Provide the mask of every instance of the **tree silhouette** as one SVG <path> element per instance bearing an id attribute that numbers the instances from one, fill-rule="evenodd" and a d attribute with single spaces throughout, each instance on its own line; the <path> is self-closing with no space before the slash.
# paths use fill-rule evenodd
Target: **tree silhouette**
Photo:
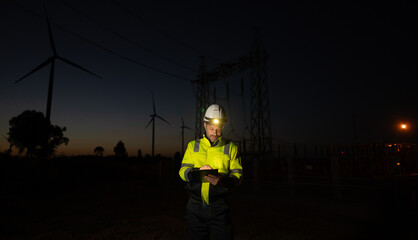
<path id="1" fill-rule="evenodd" d="M 38 157 L 47 157 L 53 155 L 57 147 L 63 144 L 68 145 L 69 139 L 63 136 L 67 128 L 54 125 L 51 125 L 49 121 L 44 117 L 43 113 L 32 110 L 27 110 L 17 116 L 12 118 L 9 122 L 10 127 L 8 135 L 10 144 L 18 148 L 19 152 L 21 153 L 26 150 L 28 159 L 34 155 Z"/>
<path id="2" fill-rule="evenodd" d="M 121 141 L 120 140 L 114 148 L 114 152 L 116 157 L 120 158 L 127 157 L 127 153 L 126 151 L 125 144 Z"/>
<path id="3" fill-rule="evenodd" d="M 3 135 L 2 135 L 9 143 L 9 149 L 5 151 L 5 154 L 8 156 L 10 156 L 12 152 L 12 149 L 13 145 L 9 139 L 9 138 Z"/>
<path id="4" fill-rule="evenodd" d="M 100 146 L 97 146 L 94 150 L 94 152 L 97 156 L 102 157 L 103 156 L 104 148 Z"/>

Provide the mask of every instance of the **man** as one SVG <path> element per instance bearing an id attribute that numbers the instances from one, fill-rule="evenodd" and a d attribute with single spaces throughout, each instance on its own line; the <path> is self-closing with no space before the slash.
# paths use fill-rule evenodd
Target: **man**
<path id="1" fill-rule="evenodd" d="M 182 180 L 186 182 L 185 188 L 189 196 L 189 200 L 187 206 L 187 217 L 190 239 L 210 239 L 228 239 L 233 239 L 232 226 L 227 213 L 228 206 L 225 201 L 225 196 L 241 183 L 242 171 L 241 159 L 238 154 L 237 146 L 233 143 L 222 138 L 222 131 L 227 119 L 225 111 L 220 105 L 213 104 L 205 111 L 204 123 L 205 133 L 203 138 L 192 141 L 188 144 L 186 151 L 184 155 L 179 173 Z M 217 169 L 219 174 L 210 174 L 204 177 L 203 181 L 196 176 L 199 170 Z"/>

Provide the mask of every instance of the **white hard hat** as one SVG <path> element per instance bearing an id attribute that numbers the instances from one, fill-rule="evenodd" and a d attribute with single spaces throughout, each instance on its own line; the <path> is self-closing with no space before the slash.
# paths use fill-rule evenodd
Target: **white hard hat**
<path id="1" fill-rule="evenodd" d="M 226 114 L 224 108 L 217 104 L 211 104 L 207 109 L 205 113 L 204 120 L 205 123 L 218 124 L 224 125 L 227 121 Z"/>

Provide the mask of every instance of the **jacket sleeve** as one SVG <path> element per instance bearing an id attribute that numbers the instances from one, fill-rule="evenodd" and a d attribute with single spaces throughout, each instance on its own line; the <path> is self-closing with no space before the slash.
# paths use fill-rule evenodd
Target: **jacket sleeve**
<path id="1" fill-rule="evenodd" d="M 191 172 L 194 167 L 193 158 L 192 160 L 191 153 L 192 153 L 195 141 L 191 141 L 188 145 L 182 161 L 181 168 L 180 166 L 179 174 L 182 180 L 188 182 L 190 182 L 189 176 L 190 170 Z"/>
<path id="2" fill-rule="evenodd" d="M 221 185 L 226 188 L 230 191 L 232 190 L 241 184 L 242 180 L 242 167 L 241 158 L 239 154 L 238 153 L 238 149 L 236 145 L 235 144 L 231 144 L 230 149 L 231 158 L 230 162 L 229 171 L 229 175 L 221 177 Z"/>
<path id="3" fill-rule="evenodd" d="M 238 179 L 241 179 L 243 172 L 242 167 L 241 158 L 238 152 L 238 148 L 235 144 L 231 144 L 230 155 L 231 153 L 231 159 L 229 168 L 230 170 L 229 176 L 232 177 L 234 177 Z"/>

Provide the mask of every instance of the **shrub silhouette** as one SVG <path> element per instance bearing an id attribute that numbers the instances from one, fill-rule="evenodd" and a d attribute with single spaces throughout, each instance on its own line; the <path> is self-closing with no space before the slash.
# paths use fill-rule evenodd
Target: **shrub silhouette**
<path id="1" fill-rule="evenodd" d="M 125 144 L 121 141 L 120 140 L 114 148 L 114 152 L 116 157 L 118 158 L 122 158 L 127 157 L 127 153 L 126 151 Z"/>
<path id="2" fill-rule="evenodd" d="M 94 150 L 94 152 L 97 156 L 102 157 L 103 156 L 104 148 L 100 146 L 97 146 Z"/>

